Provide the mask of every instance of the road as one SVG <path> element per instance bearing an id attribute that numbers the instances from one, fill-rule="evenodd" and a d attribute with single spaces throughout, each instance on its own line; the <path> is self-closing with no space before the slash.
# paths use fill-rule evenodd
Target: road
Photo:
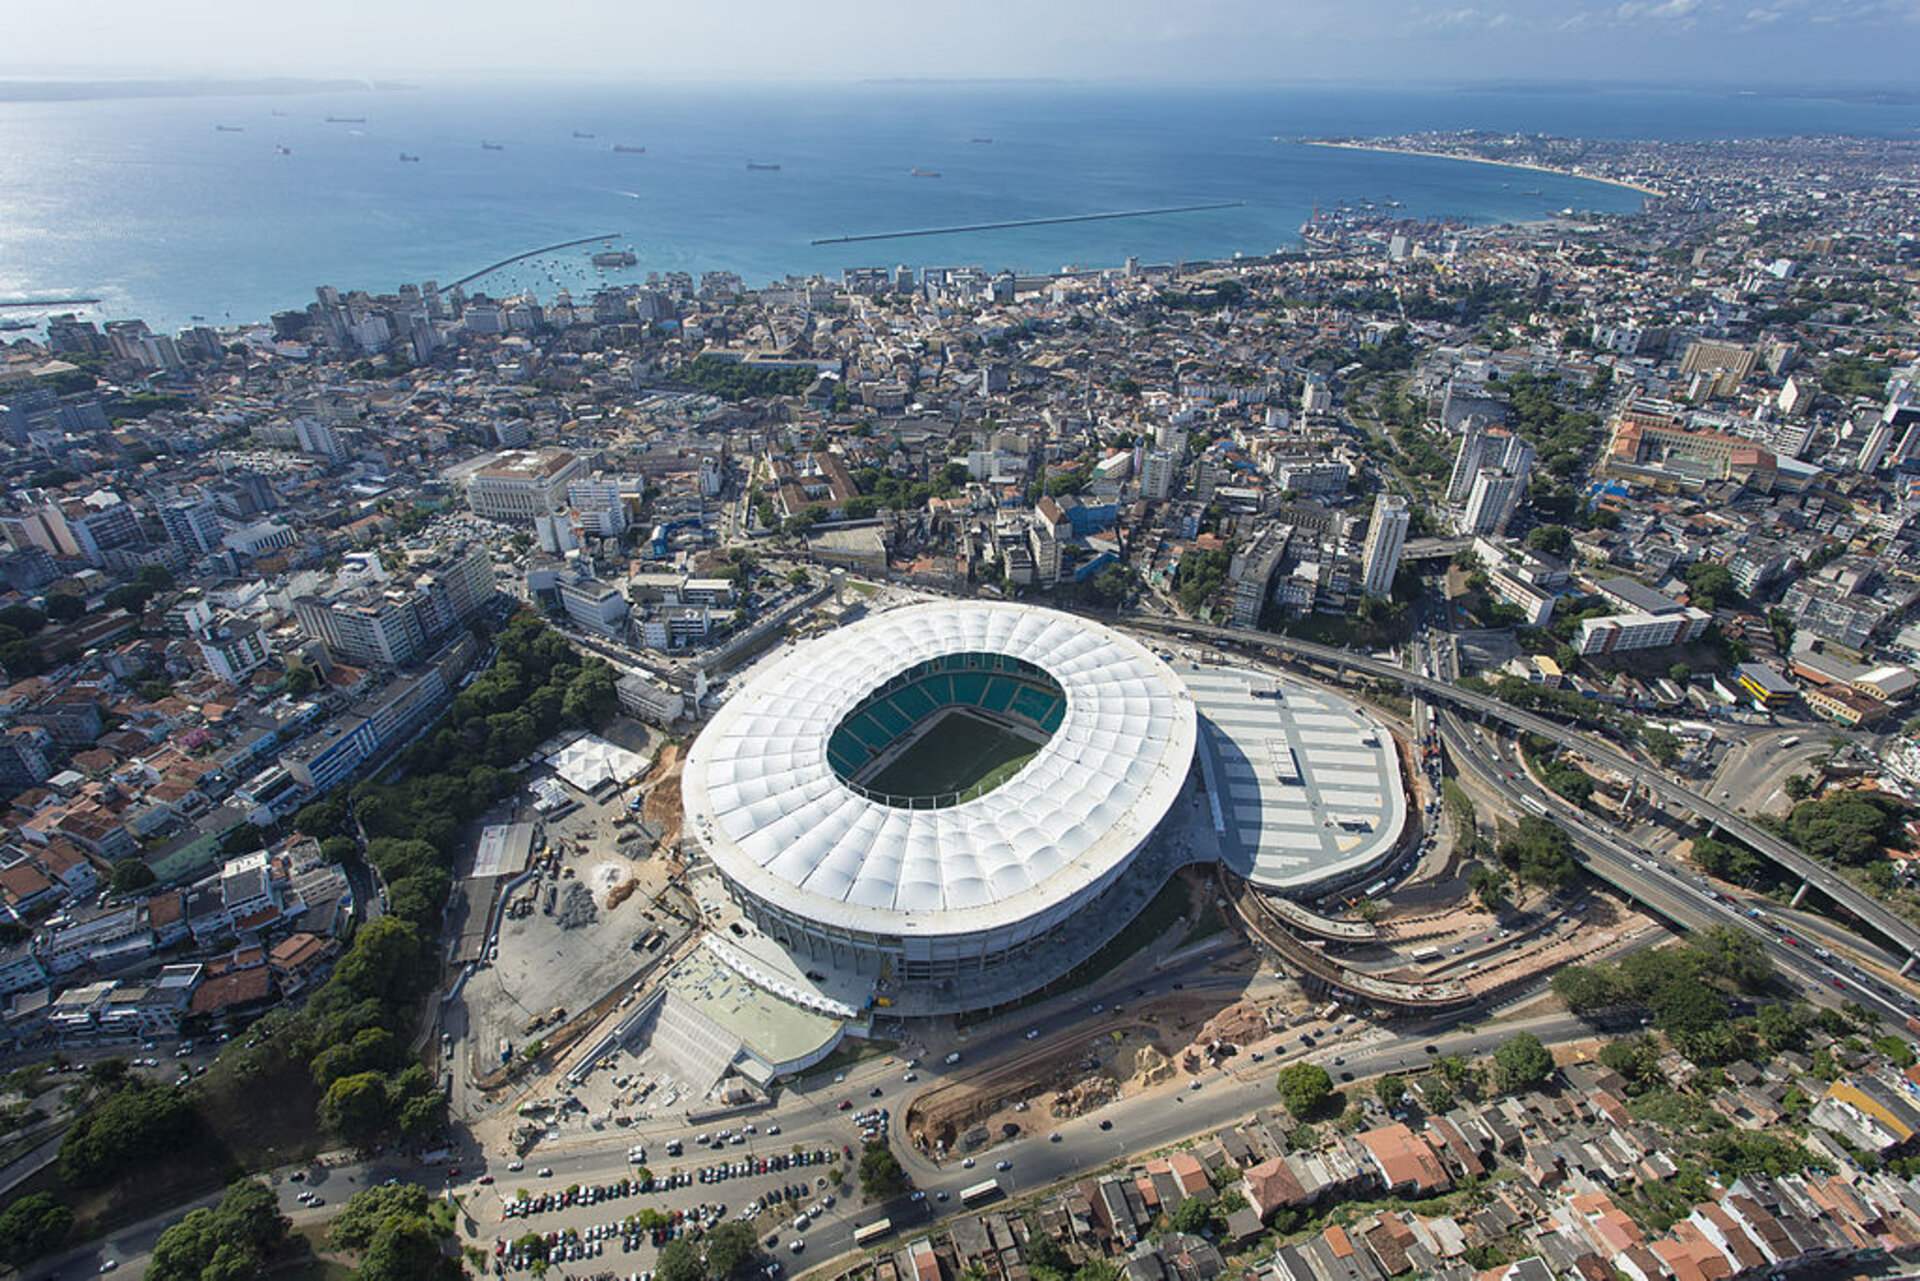
<path id="1" fill-rule="evenodd" d="M 1437 679 L 1362 654 L 1279 635 L 1186 622 L 1167 622 L 1141 618 L 1129 620 L 1134 626 L 1166 632 L 1181 632 L 1216 643 L 1259 646 L 1337 668 L 1400 683 L 1408 690 L 1574 747 L 1600 767 L 1615 769 L 1650 791 L 1668 806 L 1690 812 L 1772 860 L 1807 885 L 1817 889 L 1894 945 L 1909 964 L 1920 959 L 1920 929 L 1858 890 L 1802 852 L 1709 797 L 1695 791 L 1633 755 L 1559 723 Z"/>
<path id="2" fill-rule="evenodd" d="M 1492 737 L 1475 732 L 1449 712 L 1439 718 L 1443 738 L 1457 763 L 1474 769 L 1488 785 L 1519 810 L 1552 817 L 1571 838 L 1587 870 L 1688 931 L 1699 932 L 1720 924 L 1740 929 L 1758 941 L 1777 972 L 1804 988 L 1817 1002 L 1853 999 L 1886 1015 L 1893 1025 L 1901 1026 L 1913 1006 L 1911 1000 L 1880 981 L 1820 952 L 1819 946 L 1768 926 L 1769 916 L 1750 916 L 1749 909 L 1769 913 L 1772 901 L 1714 889 L 1704 877 L 1678 869 L 1634 845 L 1629 836 L 1592 814 L 1578 809 L 1533 782 L 1518 759 Z"/>

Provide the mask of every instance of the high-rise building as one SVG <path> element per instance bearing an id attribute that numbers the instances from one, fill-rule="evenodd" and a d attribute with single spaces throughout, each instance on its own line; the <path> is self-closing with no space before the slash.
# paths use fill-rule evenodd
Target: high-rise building
<path id="1" fill-rule="evenodd" d="M 494 579 L 490 552 L 483 546 L 461 544 L 395 579 L 345 587 L 336 580 L 329 589 L 294 599 L 294 614 L 303 633 L 322 642 L 333 659 L 361 665 L 403 666 L 422 656 L 429 645 L 456 627 L 472 620 L 494 596 Z"/>
<path id="2" fill-rule="evenodd" d="M 600 538 L 617 537 L 624 533 L 628 525 L 619 479 L 597 473 L 590 477 L 577 478 L 567 485 L 567 499 L 573 511 L 574 522 L 584 535 Z"/>
<path id="3" fill-rule="evenodd" d="M 81 504 L 71 505 L 64 513 L 67 528 L 81 555 L 95 566 L 105 566 L 107 551 L 144 545 L 145 537 L 134 509 L 116 496 L 106 495 L 99 500 L 105 505 L 95 506 L 92 498 Z"/>
<path id="4" fill-rule="evenodd" d="M 298 445 L 302 452 L 323 457 L 333 464 L 343 463 L 348 457 L 348 452 L 332 425 L 318 418 L 303 416 L 295 419 L 293 424 Z"/>
<path id="5" fill-rule="evenodd" d="M 1146 452 L 1143 462 L 1141 488 L 1143 497 L 1155 501 L 1163 501 L 1171 496 L 1178 460 L 1177 452 L 1170 450 L 1159 449 Z"/>
<path id="6" fill-rule="evenodd" d="M 1363 594 L 1370 596 L 1385 596 L 1391 590 L 1410 522 L 1410 516 L 1405 499 L 1397 495 L 1382 493 L 1376 499 L 1363 551 Z"/>
<path id="7" fill-rule="evenodd" d="M 210 553 L 220 546 L 224 531 L 219 518 L 217 506 L 210 498 L 199 497 L 179 500 L 162 506 L 159 513 L 162 524 L 172 541 L 188 551 L 194 557 Z"/>
<path id="8" fill-rule="evenodd" d="M 1501 428 L 1491 426 L 1483 419 L 1469 417 L 1448 483 L 1446 502 L 1457 506 L 1468 498 L 1479 472 L 1488 468 L 1502 469 L 1520 478 L 1523 484 L 1530 473 L 1534 452 L 1530 443 L 1520 436 Z"/>
<path id="9" fill-rule="evenodd" d="M 1459 533 L 1467 535 L 1496 534 L 1503 533 L 1524 492 L 1524 480 L 1500 468 L 1486 468 L 1477 473 L 1459 524 Z"/>

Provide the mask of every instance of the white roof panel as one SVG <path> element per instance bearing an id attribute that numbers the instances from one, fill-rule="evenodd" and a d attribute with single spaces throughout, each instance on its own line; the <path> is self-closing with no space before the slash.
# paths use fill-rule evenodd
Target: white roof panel
<path id="1" fill-rule="evenodd" d="M 911 915 L 916 936 L 1011 927 L 1115 875 L 1180 792 L 1195 748 L 1196 722 L 1192 698 L 1170 669 L 1139 643 L 1098 623 L 1054 611 L 1011 604 L 943 601 L 901 608 L 866 619 L 783 655 L 734 692 L 692 746 L 682 784 L 686 812 L 721 872 L 767 902 L 838 928 L 897 935 Z M 898 809 L 856 792 L 837 777 L 826 760 L 826 743 L 843 718 L 874 688 L 928 658 L 967 652 L 1001 653 L 1023 659 L 1051 675 L 1066 697 L 1060 729 L 1017 775 L 983 797 L 944 809 Z"/>

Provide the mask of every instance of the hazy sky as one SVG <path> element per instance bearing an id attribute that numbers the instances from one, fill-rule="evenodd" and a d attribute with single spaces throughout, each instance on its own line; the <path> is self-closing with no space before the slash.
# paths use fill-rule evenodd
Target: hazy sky
<path id="1" fill-rule="evenodd" d="M 445 77 L 502 73 L 664 79 L 837 79 L 898 76 L 1269 82 L 1569 78 L 1812 84 L 1920 84 L 1920 0 L 1165 0 L 618 0 L 321 0 L 299 5 L 255 0 L 99 0 L 56 6 L 41 0 L 0 0 L 0 74 L 173 74 Z"/>

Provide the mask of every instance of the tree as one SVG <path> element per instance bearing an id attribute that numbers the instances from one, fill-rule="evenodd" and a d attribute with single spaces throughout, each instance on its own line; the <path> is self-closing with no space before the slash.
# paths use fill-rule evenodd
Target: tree
<path id="1" fill-rule="evenodd" d="M 1647 996 L 1647 1004 L 1657 1027 L 1671 1035 L 1700 1032 L 1726 1022 L 1728 1016 L 1725 998 L 1715 990 L 1693 981 L 1675 979 L 1662 984 Z"/>
<path id="2" fill-rule="evenodd" d="M 865 1144 L 859 1162 L 859 1174 L 861 1190 L 868 1198 L 877 1200 L 904 1191 L 908 1183 L 906 1172 L 885 1141 L 876 1141 Z"/>
<path id="3" fill-rule="evenodd" d="M 287 692 L 293 699 L 304 699 L 316 686 L 318 681 L 312 669 L 305 665 L 294 665 L 289 669 L 286 687 Z"/>
<path id="4" fill-rule="evenodd" d="M 1675 662 L 1668 668 L 1668 677 L 1675 684 L 1683 688 L 1691 682 L 1693 670 L 1686 662 Z"/>
<path id="5" fill-rule="evenodd" d="M 1494 1053 L 1495 1084 L 1504 1092 L 1515 1093 L 1542 1083 L 1552 1074 L 1554 1067 L 1552 1056 L 1539 1039 L 1531 1033 L 1520 1032 L 1505 1042 Z"/>
<path id="6" fill-rule="evenodd" d="M 1694 562 L 1682 573 L 1690 591 L 1693 604 L 1710 614 L 1718 603 L 1738 599 L 1738 590 L 1731 573 L 1722 566 L 1705 562 Z"/>
<path id="7" fill-rule="evenodd" d="M 1316 1114 L 1326 1107 L 1332 1092 L 1332 1080 L 1325 1068 L 1317 1064 L 1301 1062 L 1289 1065 L 1278 1072 L 1277 1087 L 1284 1104 L 1294 1116 L 1304 1119 Z"/>
<path id="8" fill-rule="evenodd" d="M 1379 1077 L 1375 1083 L 1375 1092 L 1381 1104 L 1390 1110 L 1399 1107 L 1406 1088 L 1404 1080 L 1398 1075 L 1390 1073 Z"/>
<path id="9" fill-rule="evenodd" d="M 1798 1049 L 1805 1044 L 1806 1029 L 1802 1018 L 1794 1007 L 1770 1003 L 1760 1007 L 1756 1016 L 1756 1031 L 1769 1050 L 1775 1053 Z"/>
<path id="10" fill-rule="evenodd" d="M 114 865 L 110 878 L 113 889 L 119 894 L 130 894 L 155 883 L 158 877 L 146 862 L 137 855 L 119 860 Z"/>
<path id="11" fill-rule="evenodd" d="M 1420 1092 L 1422 1104 L 1425 1110 L 1432 1114 L 1440 1114 L 1452 1110 L 1456 1101 L 1452 1090 L 1444 1081 L 1434 1078 L 1428 1078 L 1420 1083 Z"/>
<path id="12" fill-rule="evenodd" d="M 1560 968 L 1551 981 L 1551 989 L 1575 1013 L 1615 1004 L 1618 999 L 1610 972 L 1599 966 L 1574 964 Z"/>
<path id="13" fill-rule="evenodd" d="M 26 605 L 11 605 L 0 609 L 0 626 L 11 627 L 23 636 L 31 636 L 43 629 L 47 621 L 47 616 L 38 610 Z"/>
<path id="14" fill-rule="evenodd" d="M 1798 773 L 1788 777 L 1784 783 L 1784 789 L 1789 798 L 1795 801 L 1807 800 L 1814 793 L 1814 782 L 1810 776 Z"/>
<path id="15" fill-rule="evenodd" d="M 62 1141 L 59 1158 L 61 1175 L 70 1185 L 88 1186 L 104 1182 L 126 1166 L 150 1160 L 175 1150 L 192 1129 L 193 1115 L 179 1089 L 127 1078 L 117 1091 L 75 1119 Z"/>
<path id="16" fill-rule="evenodd" d="M 1196 1197 L 1190 1197 L 1180 1202 L 1171 1219 L 1171 1225 L 1175 1231 L 1196 1235 L 1218 1227 L 1211 1204 Z"/>
<path id="17" fill-rule="evenodd" d="M 368 1247 L 357 1275 L 358 1281 L 455 1281 L 464 1275 L 459 1262 L 442 1251 L 440 1234 L 430 1219 L 422 1216 L 391 1216 L 381 1223 Z"/>
<path id="18" fill-rule="evenodd" d="M 743 1273 L 758 1254 L 758 1244 L 753 1228 L 742 1222 L 726 1222 L 709 1231 L 706 1243 L 707 1272 L 710 1276 L 723 1279 Z"/>
<path id="19" fill-rule="evenodd" d="M 52 621 L 65 623 L 74 621 L 85 614 L 85 602 L 77 595 L 62 594 L 49 597 L 47 603 L 47 617 Z"/>
<path id="20" fill-rule="evenodd" d="M 322 1098 L 319 1107 L 319 1120 L 322 1127 L 352 1142 L 372 1142 L 394 1124 L 394 1114 L 389 1104 L 385 1078 L 381 1072 L 368 1070 L 348 1075 L 333 1081 Z"/>
<path id="21" fill-rule="evenodd" d="M 789 572 L 787 579 L 791 587 L 804 588 L 810 585 L 811 580 L 807 570 L 803 567 L 797 566 Z M 851 512 L 847 513 L 851 516 Z"/>
<path id="22" fill-rule="evenodd" d="M 331 1226 L 328 1239 L 336 1247 L 352 1251 L 365 1251 L 384 1219 L 395 1216 L 426 1216 L 430 1197 L 422 1185 L 410 1183 L 371 1186 L 355 1193 L 348 1201 Z"/>
<path id="23" fill-rule="evenodd" d="M 243 1281 L 264 1272 L 266 1261 L 284 1245 L 291 1224 L 279 1211 L 273 1191 L 249 1177 L 230 1184 L 217 1208 L 195 1210 L 162 1233 L 155 1245 L 148 1277 L 155 1281 Z"/>
<path id="24" fill-rule="evenodd" d="M 38 1192 L 18 1198 L 0 1210 L 0 1262 L 18 1267 L 64 1244 L 72 1227 L 73 1214 L 70 1208 L 50 1193 Z"/>
<path id="25" fill-rule="evenodd" d="M 1548 524 L 1538 526 L 1529 532 L 1526 542 L 1529 548 L 1558 556 L 1564 556 L 1572 546 L 1572 533 L 1565 526 Z"/>
<path id="26" fill-rule="evenodd" d="M 108 609 L 118 609 L 137 616 L 141 614 L 152 594 L 136 584 L 125 584 L 112 589 L 104 596 L 104 603 Z"/>
<path id="27" fill-rule="evenodd" d="M 657 1281 L 705 1281 L 707 1271 L 700 1258 L 698 1249 L 690 1238 L 682 1237 L 669 1241 L 661 1250 L 657 1260 L 656 1271 Z"/>

